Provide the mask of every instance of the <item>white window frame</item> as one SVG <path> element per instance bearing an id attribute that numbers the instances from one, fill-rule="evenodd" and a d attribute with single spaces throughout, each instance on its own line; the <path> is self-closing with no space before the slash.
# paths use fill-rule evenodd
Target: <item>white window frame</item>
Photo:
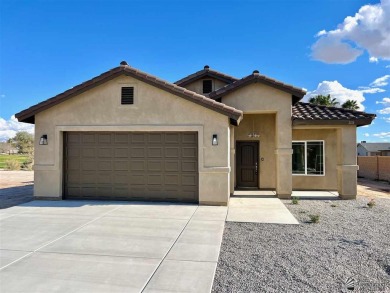
<path id="1" fill-rule="evenodd" d="M 325 176 L 326 172 L 325 157 L 326 159 L 325 152 L 325 141 L 323 140 L 295 140 L 291 142 L 294 143 L 304 143 L 304 150 L 305 154 L 304 156 L 305 160 L 304 165 L 305 163 L 305 173 L 303 174 L 295 174 L 292 170 L 292 175 L 295 176 L 313 176 L 318 177 Z M 307 143 L 309 142 L 322 142 L 323 150 L 323 174 L 307 174 Z"/>

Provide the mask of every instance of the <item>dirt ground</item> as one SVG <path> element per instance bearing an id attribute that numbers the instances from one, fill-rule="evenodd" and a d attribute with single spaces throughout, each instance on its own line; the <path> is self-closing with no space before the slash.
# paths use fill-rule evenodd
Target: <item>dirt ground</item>
<path id="1" fill-rule="evenodd" d="M 32 171 L 0 171 L 0 189 L 12 187 L 15 187 L 29 185 L 33 184 L 34 176 L 34 172 Z"/>
<path id="2" fill-rule="evenodd" d="M 381 181 L 376 181 L 363 178 L 358 178 L 358 180 L 357 193 L 359 197 L 380 198 L 390 198 L 390 184 L 389 182 Z"/>

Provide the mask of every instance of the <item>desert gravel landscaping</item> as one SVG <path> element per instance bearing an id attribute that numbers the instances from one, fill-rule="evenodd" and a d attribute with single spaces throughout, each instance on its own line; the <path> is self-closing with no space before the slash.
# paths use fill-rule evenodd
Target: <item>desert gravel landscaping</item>
<path id="1" fill-rule="evenodd" d="M 390 199 L 382 198 L 375 199 L 376 205 L 372 208 L 367 208 L 368 198 L 361 197 L 357 200 L 343 201 L 301 200 L 298 205 L 292 205 L 290 200 L 283 201 L 296 218 L 300 221 L 301 225 L 256 224 L 244 223 L 226 223 L 219 261 L 213 287 L 213 292 L 348 292 L 345 282 L 348 278 L 355 280 L 355 292 L 390 292 Z M 320 223 L 310 223 L 309 214 L 320 215 Z"/>

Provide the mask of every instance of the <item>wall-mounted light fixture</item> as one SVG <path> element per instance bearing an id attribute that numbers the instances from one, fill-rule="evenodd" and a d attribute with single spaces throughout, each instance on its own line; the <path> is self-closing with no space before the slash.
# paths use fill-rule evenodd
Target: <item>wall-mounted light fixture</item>
<path id="1" fill-rule="evenodd" d="M 48 142 L 47 135 L 45 134 L 41 136 L 39 141 L 39 145 L 48 145 Z"/>
<path id="2" fill-rule="evenodd" d="M 251 138 L 259 138 L 260 136 L 260 134 L 255 131 L 254 119 L 252 119 L 252 132 L 248 133 L 248 137 Z"/>
<path id="3" fill-rule="evenodd" d="M 213 146 L 218 145 L 218 139 L 217 134 L 213 134 L 212 139 L 212 144 Z"/>

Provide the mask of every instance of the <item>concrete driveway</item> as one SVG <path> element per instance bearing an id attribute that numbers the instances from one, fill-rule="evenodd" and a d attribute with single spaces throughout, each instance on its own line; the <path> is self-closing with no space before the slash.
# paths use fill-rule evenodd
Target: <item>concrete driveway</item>
<path id="1" fill-rule="evenodd" d="M 215 274 L 227 211 L 227 207 L 211 207 L 194 205 L 81 201 L 34 201 L 0 211 L 0 292 L 210 292 Z"/>

